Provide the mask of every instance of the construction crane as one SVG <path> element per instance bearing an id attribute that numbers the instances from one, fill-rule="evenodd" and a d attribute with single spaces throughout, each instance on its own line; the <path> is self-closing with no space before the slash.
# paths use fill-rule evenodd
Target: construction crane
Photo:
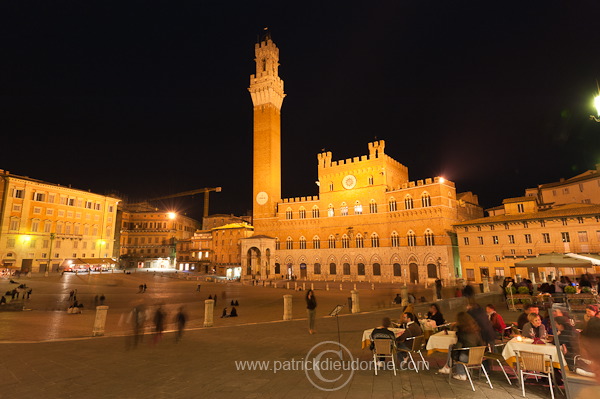
<path id="1" fill-rule="evenodd" d="M 221 192 L 222 187 L 218 187 L 214 188 L 205 188 L 187 191 L 170 195 L 152 198 L 147 201 L 155 201 L 165 199 L 180 197 L 188 196 L 192 196 L 197 194 L 204 193 L 204 210 L 203 217 L 207 217 L 209 210 L 209 192 Z"/>

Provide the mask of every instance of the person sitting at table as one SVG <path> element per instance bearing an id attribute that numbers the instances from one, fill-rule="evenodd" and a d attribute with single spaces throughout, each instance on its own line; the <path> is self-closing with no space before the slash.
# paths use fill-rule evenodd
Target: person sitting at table
<path id="1" fill-rule="evenodd" d="M 519 330 L 523 330 L 523 326 L 528 322 L 528 315 L 531 313 L 539 314 L 539 309 L 537 305 L 531 304 L 525 304 L 523 309 L 524 311 L 519 317 L 517 321 L 517 327 Z"/>
<path id="2" fill-rule="evenodd" d="M 370 343 L 370 349 L 373 350 L 375 349 L 375 345 L 374 340 L 377 339 L 389 339 L 391 345 L 395 344 L 396 337 L 394 332 L 389 329 L 391 326 L 391 321 L 389 317 L 384 317 L 382 321 L 382 325 L 374 329 L 370 336 L 371 345 Z M 382 361 L 385 359 L 382 357 L 377 360 Z"/>
<path id="3" fill-rule="evenodd" d="M 528 322 L 523 327 L 522 332 L 522 336 L 528 338 L 545 340 L 547 337 L 547 333 L 545 327 L 542 323 L 541 318 L 538 313 L 529 313 L 528 318 Z"/>
<path id="4" fill-rule="evenodd" d="M 505 334 L 506 325 L 501 315 L 497 313 L 495 308 L 493 304 L 487 304 L 486 307 L 486 312 L 491 323 L 493 328 L 497 335 L 501 337 Z"/>
<path id="5" fill-rule="evenodd" d="M 583 321 L 582 330 L 587 326 L 587 324 L 591 318 L 594 318 L 599 317 L 599 310 L 597 306 L 595 305 L 587 305 L 586 308 L 585 313 L 583 317 Z"/>
<path id="6" fill-rule="evenodd" d="M 573 371 L 575 370 L 575 356 L 579 355 L 579 333 L 572 325 L 569 319 L 564 316 L 559 316 L 554 319 L 557 327 L 557 333 L 559 342 L 568 367 Z"/>
<path id="7" fill-rule="evenodd" d="M 414 314 L 405 312 L 403 315 L 403 320 L 406 326 L 405 330 L 396 340 L 396 345 L 398 349 L 412 350 L 412 338 L 423 335 L 423 331 L 421 327 L 417 321 L 416 323 L 416 318 Z M 407 354 L 404 352 L 398 352 L 398 359 L 401 368 L 406 365 L 407 359 L 406 361 Z"/>
<path id="8" fill-rule="evenodd" d="M 427 319 L 435 321 L 436 325 L 437 326 L 441 326 L 439 325 L 445 324 L 445 320 L 437 304 L 434 303 L 430 305 L 430 309 L 428 313 L 427 314 Z"/>
<path id="9" fill-rule="evenodd" d="M 467 350 L 460 350 L 460 348 L 467 348 L 485 346 L 486 344 L 481 335 L 479 326 L 473 317 L 466 312 L 459 312 L 457 315 L 455 329 L 456 329 L 457 343 L 449 347 L 447 360 L 443 368 L 439 369 L 439 373 L 444 374 L 449 374 L 453 359 L 463 362 L 468 361 L 469 355 Z M 452 377 L 459 380 L 467 380 L 465 368 L 463 367 L 457 367 L 456 373 Z"/>

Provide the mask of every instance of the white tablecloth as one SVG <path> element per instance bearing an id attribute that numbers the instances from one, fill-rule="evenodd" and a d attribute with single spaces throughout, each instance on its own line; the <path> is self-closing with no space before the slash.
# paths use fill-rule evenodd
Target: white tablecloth
<path id="1" fill-rule="evenodd" d="M 525 351 L 537 353 L 542 353 L 550 355 L 554 366 L 559 368 L 559 357 L 557 349 L 554 344 L 546 343 L 545 345 L 529 343 L 525 342 L 519 342 L 516 338 L 512 338 L 506 345 L 502 353 L 502 355 L 506 360 L 509 364 L 516 362 L 516 356 L 515 351 Z"/>
<path id="2" fill-rule="evenodd" d="M 448 352 L 449 346 L 457 342 L 456 331 L 448 331 L 448 335 L 443 331 L 442 331 L 435 334 L 431 335 L 427 343 L 426 348 L 428 352 L 438 351 L 441 352 Z"/>
<path id="3" fill-rule="evenodd" d="M 366 347 L 370 346 L 370 340 L 371 334 L 374 329 L 375 328 L 370 328 L 372 329 L 364 330 L 362 340 L 362 346 L 363 350 Z M 393 328 L 391 327 L 387 329 L 391 330 L 398 338 L 405 330 L 406 329 L 398 328 Z"/>

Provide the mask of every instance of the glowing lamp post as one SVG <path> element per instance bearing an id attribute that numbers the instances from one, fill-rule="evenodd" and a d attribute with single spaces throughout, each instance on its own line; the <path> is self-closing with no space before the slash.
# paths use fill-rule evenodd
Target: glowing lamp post
<path id="1" fill-rule="evenodd" d="M 597 122 L 600 122 L 600 119 L 598 118 L 599 116 L 600 118 L 600 95 L 599 95 L 594 98 L 594 106 L 596 109 L 598 116 L 598 117 L 597 117 L 593 115 L 590 115 L 590 119 L 591 119 Z"/>

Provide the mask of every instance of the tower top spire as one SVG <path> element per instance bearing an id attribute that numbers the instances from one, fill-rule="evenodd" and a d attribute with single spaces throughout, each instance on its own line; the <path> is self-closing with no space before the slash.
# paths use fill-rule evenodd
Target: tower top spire
<path id="1" fill-rule="evenodd" d="M 272 39 L 270 31 L 268 27 L 264 27 L 266 28 L 263 28 L 263 33 L 260 38 L 260 41 L 258 42 L 268 42 L 270 39 L 272 42 Z"/>
<path id="2" fill-rule="evenodd" d="M 258 106 L 268 104 L 274 105 L 277 109 L 281 109 L 282 103 L 285 96 L 283 82 L 278 74 L 279 60 L 279 50 L 271 38 L 268 28 L 264 28 L 266 33 L 263 36 L 263 40 L 255 45 L 255 53 L 256 73 L 251 75 L 249 91 L 253 101 L 254 106 Z"/>

